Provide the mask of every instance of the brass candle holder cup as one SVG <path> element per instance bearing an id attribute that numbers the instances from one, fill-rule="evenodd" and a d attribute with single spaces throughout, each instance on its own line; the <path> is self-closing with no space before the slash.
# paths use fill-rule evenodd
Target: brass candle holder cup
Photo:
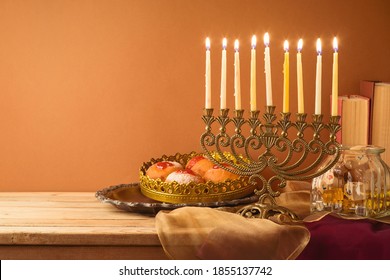
<path id="1" fill-rule="evenodd" d="M 288 209 L 277 205 L 275 198 L 280 195 L 280 190 L 285 187 L 287 180 L 307 181 L 319 176 L 333 167 L 339 159 L 341 146 L 336 139 L 336 134 L 340 129 L 340 116 L 331 116 L 328 123 L 323 123 L 323 115 L 314 114 L 310 122 L 306 120 L 308 114 L 298 113 L 295 121 L 290 120 L 291 113 L 281 113 L 279 120 L 275 113 L 275 106 L 266 106 L 262 121 L 259 117 L 261 111 L 251 111 L 249 118 L 244 118 L 244 110 L 234 110 L 233 117 L 229 117 L 229 109 L 221 109 L 219 115 L 215 117 L 212 109 L 205 109 L 202 118 L 205 124 L 205 132 L 201 135 L 200 142 L 205 154 L 216 164 L 222 168 L 226 169 L 225 162 L 234 168 L 232 172 L 242 176 L 248 177 L 248 183 L 253 186 L 259 198 L 259 202 L 241 208 L 238 213 L 246 217 L 270 218 L 275 215 L 283 215 L 294 221 L 298 217 Z M 214 132 L 212 128 L 216 122 L 219 126 L 218 132 Z M 231 154 L 232 158 L 225 157 L 226 150 Z M 212 154 L 218 154 L 218 161 L 216 157 Z M 295 131 L 295 136 L 290 137 Z M 332 160 L 324 160 L 330 157 Z"/>

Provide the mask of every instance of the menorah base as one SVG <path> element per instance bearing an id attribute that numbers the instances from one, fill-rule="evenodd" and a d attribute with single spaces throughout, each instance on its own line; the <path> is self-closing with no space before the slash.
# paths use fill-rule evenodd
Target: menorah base
<path id="1" fill-rule="evenodd" d="M 279 223 L 292 223 L 300 221 L 299 217 L 292 211 L 284 207 L 280 206 L 275 203 L 269 204 L 259 202 L 257 203 L 251 204 L 244 207 L 237 211 L 236 213 L 241 215 L 246 218 L 254 218 L 267 219 L 272 220 Z"/>

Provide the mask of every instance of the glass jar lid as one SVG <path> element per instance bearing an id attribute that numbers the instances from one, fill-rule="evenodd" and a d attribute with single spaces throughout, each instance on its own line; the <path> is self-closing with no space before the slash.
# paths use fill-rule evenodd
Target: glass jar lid
<path id="1" fill-rule="evenodd" d="M 386 149 L 380 146 L 370 145 L 360 145 L 352 146 L 342 145 L 341 148 L 342 151 L 347 151 L 360 153 L 375 154 L 380 154 L 384 152 L 385 150 Z"/>

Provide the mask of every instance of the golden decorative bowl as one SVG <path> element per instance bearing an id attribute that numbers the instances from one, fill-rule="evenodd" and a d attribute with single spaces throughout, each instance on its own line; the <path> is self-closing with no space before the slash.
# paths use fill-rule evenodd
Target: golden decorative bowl
<path id="1" fill-rule="evenodd" d="M 254 186 L 249 183 L 247 176 L 241 176 L 237 179 L 233 180 L 227 180 L 224 182 L 218 183 L 214 183 L 210 181 L 203 183 L 197 183 L 191 182 L 187 184 L 180 184 L 176 182 L 167 183 L 159 179 L 151 179 L 146 174 L 146 170 L 155 163 L 162 161 L 175 161 L 185 166 L 191 158 L 199 154 L 199 153 L 194 152 L 187 154 L 180 154 L 178 153 L 172 156 L 163 155 L 162 157 L 154 159 L 154 158 L 147 162 L 143 163 L 140 169 L 140 186 L 142 194 L 155 200 L 170 203 L 183 203 L 206 202 L 210 202 L 227 201 L 244 197 L 254 193 Z"/>

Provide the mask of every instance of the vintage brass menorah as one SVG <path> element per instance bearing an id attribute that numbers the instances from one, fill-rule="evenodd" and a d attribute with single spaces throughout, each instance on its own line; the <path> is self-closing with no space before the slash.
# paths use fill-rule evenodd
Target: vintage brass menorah
<path id="1" fill-rule="evenodd" d="M 221 109 L 219 116 L 213 116 L 213 108 L 205 109 L 202 118 L 206 126 L 200 140 L 203 150 L 210 159 L 221 168 L 242 176 L 249 176 L 248 182 L 255 187 L 255 192 L 259 197 L 258 202 L 241 208 L 238 213 L 246 217 L 268 218 L 279 214 L 284 215 L 293 220 L 297 220 L 297 215 L 288 209 L 277 204 L 275 198 L 280 195 L 280 188 L 285 188 L 287 180 L 306 181 L 314 178 L 328 171 L 339 159 L 341 146 L 336 139 L 336 134 L 340 129 L 340 116 L 330 116 L 329 123 L 323 123 L 323 114 L 313 114 L 311 121 L 306 121 L 307 113 L 297 113 L 295 121 L 290 120 L 292 113 L 280 113 L 279 120 L 275 113 L 275 106 L 266 106 L 262 121 L 259 117 L 260 111 L 251 111 L 249 118 L 244 118 L 244 110 L 234 110 L 233 117 L 229 117 L 229 109 Z M 218 131 L 212 130 L 216 123 L 220 124 Z M 270 171 L 269 176 L 265 175 L 266 169 Z M 218 157 L 211 156 L 217 152 Z M 232 155 L 226 157 L 226 152 Z M 331 160 L 324 160 L 331 156 Z M 232 128 L 235 132 L 229 132 Z M 292 132 L 296 132 L 295 137 Z"/>

